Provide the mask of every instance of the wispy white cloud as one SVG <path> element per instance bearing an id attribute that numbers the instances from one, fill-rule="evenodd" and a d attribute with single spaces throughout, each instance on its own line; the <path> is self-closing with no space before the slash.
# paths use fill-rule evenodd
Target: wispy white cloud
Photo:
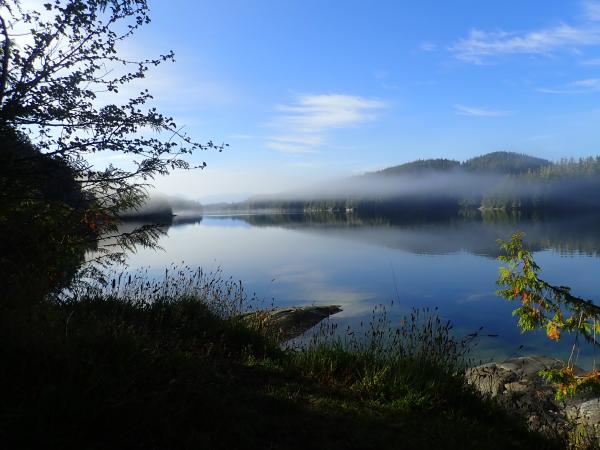
<path id="1" fill-rule="evenodd" d="M 472 30 L 468 37 L 462 39 L 450 47 L 450 51 L 459 59 L 466 62 L 481 64 L 487 59 L 497 56 L 516 54 L 549 55 L 557 51 L 576 47 L 600 44 L 600 28 L 595 24 L 587 24 L 583 26 L 573 26 L 565 24 L 561 24 L 550 28 L 527 32 L 510 32 L 500 31 L 488 32 L 480 30 Z"/>
<path id="2" fill-rule="evenodd" d="M 284 153 L 314 153 L 316 146 L 320 145 L 323 141 L 322 137 L 318 135 L 278 135 L 276 136 L 271 136 L 266 144 L 267 147 Z"/>
<path id="3" fill-rule="evenodd" d="M 538 30 L 520 31 L 487 31 L 475 29 L 471 31 L 467 37 L 459 40 L 448 48 L 456 58 L 466 62 L 481 64 L 487 62 L 495 57 L 518 54 L 533 55 L 550 55 L 560 51 L 579 52 L 579 47 L 593 46 L 600 44 L 600 0 L 585 0 L 580 3 L 581 12 L 579 23 L 572 24 L 564 23 Z M 581 64 L 597 65 L 596 60 L 589 60 Z"/>
<path id="4" fill-rule="evenodd" d="M 419 47 L 420 50 L 424 52 L 432 52 L 436 50 L 437 49 L 437 45 L 431 42 L 422 42 Z"/>
<path id="5" fill-rule="evenodd" d="M 106 93 L 98 97 L 99 102 L 103 103 L 110 102 L 118 103 L 125 102 L 140 93 L 142 87 L 148 89 L 156 100 L 162 105 L 168 107 L 170 111 L 192 110 L 196 111 L 201 107 L 217 107 L 230 106 L 236 103 L 240 96 L 233 87 L 221 80 L 203 80 L 196 78 L 192 80 L 190 77 L 179 74 L 174 66 L 167 66 L 158 68 L 141 83 L 134 83 L 121 86 L 118 93 Z"/>
<path id="6" fill-rule="evenodd" d="M 560 51 L 579 52 L 581 47 L 592 46 L 600 44 L 600 0 L 582 0 L 580 4 L 581 11 L 579 23 L 570 24 L 562 22 L 557 25 L 536 30 L 510 31 L 501 30 L 487 31 L 476 29 L 471 30 L 468 36 L 459 40 L 448 48 L 456 58 L 466 62 L 481 64 L 495 57 L 518 54 L 535 55 L 551 55 Z"/>
<path id="7" fill-rule="evenodd" d="M 372 292 L 355 290 L 347 288 L 335 288 L 332 284 L 327 273 L 321 270 L 308 270 L 291 265 L 281 267 L 281 268 L 274 273 L 274 278 L 281 287 L 279 288 L 289 290 L 290 285 L 302 286 L 300 290 L 297 294 L 299 298 L 305 298 L 316 304 L 336 304 L 342 306 L 342 312 L 335 316 L 337 318 L 358 316 L 373 310 L 373 301 L 375 297 Z"/>
<path id="8" fill-rule="evenodd" d="M 373 120 L 375 116 L 372 111 L 384 107 L 385 103 L 379 100 L 369 99 L 356 96 L 337 94 L 325 94 L 323 95 L 307 95 L 299 97 L 297 103 L 290 105 L 279 105 L 276 110 L 285 113 L 278 119 L 281 124 L 289 125 L 293 129 L 310 133 L 320 132 L 332 128 L 342 128 L 355 125 L 363 122 Z"/>
<path id="9" fill-rule="evenodd" d="M 502 117 L 511 115 L 513 113 L 511 111 L 491 109 L 473 106 L 468 106 L 459 104 L 455 104 L 454 107 L 456 114 L 465 116 L 478 117 Z"/>
<path id="10" fill-rule="evenodd" d="M 315 153 L 316 149 L 300 144 L 281 142 L 267 141 L 266 147 L 283 153 L 298 154 L 302 154 Z"/>
<path id="11" fill-rule="evenodd" d="M 600 58 L 591 58 L 593 59 L 588 59 L 580 61 L 580 64 L 586 66 L 596 66 L 600 65 Z"/>
<path id="12" fill-rule="evenodd" d="M 390 74 L 388 71 L 384 70 L 377 70 L 375 71 L 374 71 L 373 75 L 375 79 L 380 80 L 388 78 Z"/>
<path id="13" fill-rule="evenodd" d="M 291 143 L 303 145 L 308 146 L 317 146 L 322 144 L 324 140 L 321 135 L 313 135 L 308 134 L 304 135 L 279 135 L 269 137 L 270 141 L 284 143 Z"/>
<path id="14" fill-rule="evenodd" d="M 280 105 L 275 108 L 281 114 L 270 124 L 281 132 L 268 138 L 266 145 L 269 148 L 288 153 L 303 153 L 314 152 L 317 148 L 325 143 L 327 132 L 334 129 L 347 128 L 366 122 L 374 120 L 376 116 L 375 112 L 385 107 L 386 103 L 380 100 L 341 94 L 320 94 L 316 95 L 300 95 L 292 105 Z"/>
<path id="15" fill-rule="evenodd" d="M 104 169 L 110 165 L 114 165 L 118 166 L 122 168 L 128 168 L 133 162 L 136 158 L 135 155 L 120 153 L 104 152 L 100 152 L 87 155 L 86 159 L 96 170 L 100 170 Z"/>
<path id="16" fill-rule="evenodd" d="M 231 134 L 225 137 L 228 139 L 243 140 L 252 140 L 256 138 L 256 136 L 248 134 Z"/>
<path id="17" fill-rule="evenodd" d="M 600 92 L 600 78 L 588 78 L 590 79 L 585 79 L 574 81 L 570 83 L 563 87 L 557 88 L 541 88 L 537 89 L 538 92 L 550 94 L 563 94 L 567 95 L 574 94 L 582 94 L 595 93 Z"/>
<path id="18" fill-rule="evenodd" d="M 591 78 L 589 79 L 579 80 L 572 83 L 573 86 L 585 89 L 600 90 L 600 78 Z"/>
<path id="19" fill-rule="evenodd" d="M 600 2 L 598 1 L 587 0 L 582 3 L 584 18 L 589 21 L 600 21 Z"/>

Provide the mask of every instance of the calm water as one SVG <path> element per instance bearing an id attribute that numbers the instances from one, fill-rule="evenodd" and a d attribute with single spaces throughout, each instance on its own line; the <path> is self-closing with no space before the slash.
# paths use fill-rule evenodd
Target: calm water
<path id="1" fill-rule="evenodd" d="M 160 277 L 172 262 L 212 270 L 221 267 L 224 274 L 243 281 L 247 291 L 254 292 L 269 305 L 339 304 L 344 310 L 333 319 L 344 326 L 369 321 L 374 306 L 384 303 L 394 318 L 416 307 L 438 307 L 441 315 L 452 321 L 458 334 L 465 334 L 483 327 L 483 332 L 497 337 L 482 338 L 474 351 L 483 359 L 496 359 L 517 354 L 546 353 L 566 358 L 572 342 L 568 338 L 557 344 L 535 334 L 520 334 L 511 315 L 512 306 L 495 295 L 495 282 L 499 265 L 497 238 L 507 239 L 516 229 L 527 232 L 526 240 L 535 250 L 535 257 L 543 270 L 543 277 L 552 283 L 572 286 L 574 294 L 600 300 L 600 217 L 580 217 L 558 220 L 509 220 L 505 218 L 454 218 L 416 223 L 396 222 L 384 219 L 361 220 L 353 216 L 308 216 L 290 215 L 205 216 L 200 221 L 170 226 L 159 242 L 164 251 L 140 250 L 129 257 L 129 269 L 147 267 L 153 276 Z"/>

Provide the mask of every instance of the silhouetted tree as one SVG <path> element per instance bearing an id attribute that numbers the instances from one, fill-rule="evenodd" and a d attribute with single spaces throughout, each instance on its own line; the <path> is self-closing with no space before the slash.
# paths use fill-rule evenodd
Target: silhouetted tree
<path id="1" fill-rule="evenodd" d="M 149 68 L 174 59 L 171 51 L 152 59 L 130 60 L 119 53 L 118 46 L 149 21 L 147 0 L 54 0 L 40 5 L 40 11 L 25 10 L 17 0 L 0 0 L 0 136 L 4 137 L 0 147 L 4 163 L 0 170 L 1 184 L 9 185 L 22 174 L 26 167 L 32 170 L 25 179 L 30 181 L 32 188 L 24 191 L 36 198 L 23 197 L 22 202 L 15 206 L 10 189 L 0 193 L 0 223 L 8 224 L 16 207 L 31 212 L 33 220 L 40 220 L 32 208 L 26 209 L 27 201 L 40 202 L 49 198 L 48 193 L 58 186 L 78 185 L 71 193 L 64 193 L 63 204 L 73 208 L 75 204 L 67 202 L 70 195 L 86 200 L 76 206 L 84 209 L 83 216 L 88 227 L 98 236 L 115 235 L 119 245 L 152 244 L 155 233 L 149 226 L 128 235 L 119 235 L 115 218 L 124 210 L 138 207 L 145 201 L 147 183 L 156 175 L 168 173 L 172 170 L 206 166 L 204 161 L 194 166 L 189 161 L 189 155 L 195 150 L 215 149 L 221 151 L 225 146 L 193 141 L 171 118 L 147 104 L 153 98 L 147 89 L 140 89 L 139 94 L 124 99 L 117 94 L 123 86 L 143 80 Z M 88 156 L 100 152 L 115 152 L 134 156 L 129 169 L 111 165 L 103 168 L 93 167 Z M 73 228 L 56 223 L 56 233 L 70 232 Z M 42 182 L 35 181 L 36 175 L 47 180 Z M 48 170 L 52 171 L 53 177 L 48 178 Z"/>
<path id="2" fill-rule="evenodd" d="M 204 161 L 193 167 L 188 157 L 194 150 L 223 149 L 223 145 L 196 142 L 183 132 L 173 119 L 146 104 L 152 97 L 148 89 L 141 89 L 137 95 L 124 99 L 117 95 L 123 86 L 142 80 L 151 67 L 174 59 L 171 51 L 152 59 L 132 60 L 120 55 L 118 45 L 130 37 L 142 26 L 150 22 L 146 0 L 54 0 L 44 4 L 40 11 L 26 11 L 17 0 L 0 1 L 0 130 L 18 131 L 39 151 L 10 156 L 11 165 L 0 168 L 0 176 L 10 179 L 26 159 L 39 158 L 59 160 L 70 169 L 60 173 L 79 184 L 81 192 L 94 200 L 85 203 L 89 210 L 86 216 L 99 235 L 117 232 L 117 221 L 108 219 L 118 216 L 121 211 L 137 207 L 145 201 L 147 183 L 157 174 L 167 174 L 170 170 L 205 166 Z M 128 169 L 111 165 L 100 169 L 89 163 L 88 156 L 99 152 L 117 152 L 135 157 Z M 151 244 L 152 235 L 146 230 L 120 237 L 122 246 L 139 243 Z"/>

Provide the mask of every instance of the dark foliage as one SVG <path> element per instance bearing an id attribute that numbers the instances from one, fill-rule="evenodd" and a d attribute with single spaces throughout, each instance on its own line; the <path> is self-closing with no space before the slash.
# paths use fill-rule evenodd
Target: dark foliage
<path id="1" fill-rule="evenodd" d="M 66 286 L 83 261 L 85 251 L 94 248 L 97 236 L 94 219 L 87 214 L 94 206 L 93 197 L 81 189 L 81 185 L 75 181 L 72 168 L 58 155 L 50 156 L 42 154 L 30 144 L 27 137 L 10 129 L 0 129 L 0 268 L 3 290 L 2 296 L 5 301 L 22 301 L 33 302 L 40 299 L 46 293 Z"/>
<path id="2" fill-rule="evenodd" d="M 364 448 L 481 449 L 559 448 L 557 444 L 526 431 L 524 427 L 489 403 L 481 400 L 438 364 L 408 358 L 400 360 L 395 367 L 379 366 L 372 358 L 333 347 L 322 347 L 301 355 L 281 352 L 269 339 L 236 320 L 215 314 L 208 306 L 192 298 L 160 299 L 151 303 L 133 302 L 108 297 L 93 297 L 65 303 L 43 302 L 27 311 L 0 309 L 0 354 L 4 355 L 0 371 L 0 447 L 14 449 L 35 449 L 39 448 L 82 449 L 124 448 L 135 449 L 249 449 Z M 380 381 L 376 373 L 383 371 L 388 375 Z"/>

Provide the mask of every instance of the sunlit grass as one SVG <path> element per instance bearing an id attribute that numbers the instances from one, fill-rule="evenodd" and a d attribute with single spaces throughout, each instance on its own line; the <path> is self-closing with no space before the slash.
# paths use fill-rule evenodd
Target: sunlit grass
<path id="1" fill-rule="evenodd" d="M 461 338 L 454 337 L 450 322 L 442 320 L 436 310 L 416 309 L 406 316 L 402 317 L 395 326 L 388 317 L 384 307 L 375 307 L 370 323 L 355 330 L 349 327 L 340 333 L 335 322 L 325 323 L 312 337 L 308 343 L 293 353 L 293 359 L 306 375 L 317 380 L 323 384 L 342 387 L 356 393 L 362 398 L 368 398 L 380 402 L 394 402 L 396 407 L 430 409 L 449 402 L 456 402 L 467 395 L 463 375 L 469 361 L 470 344 L 474 335 Z"/>

